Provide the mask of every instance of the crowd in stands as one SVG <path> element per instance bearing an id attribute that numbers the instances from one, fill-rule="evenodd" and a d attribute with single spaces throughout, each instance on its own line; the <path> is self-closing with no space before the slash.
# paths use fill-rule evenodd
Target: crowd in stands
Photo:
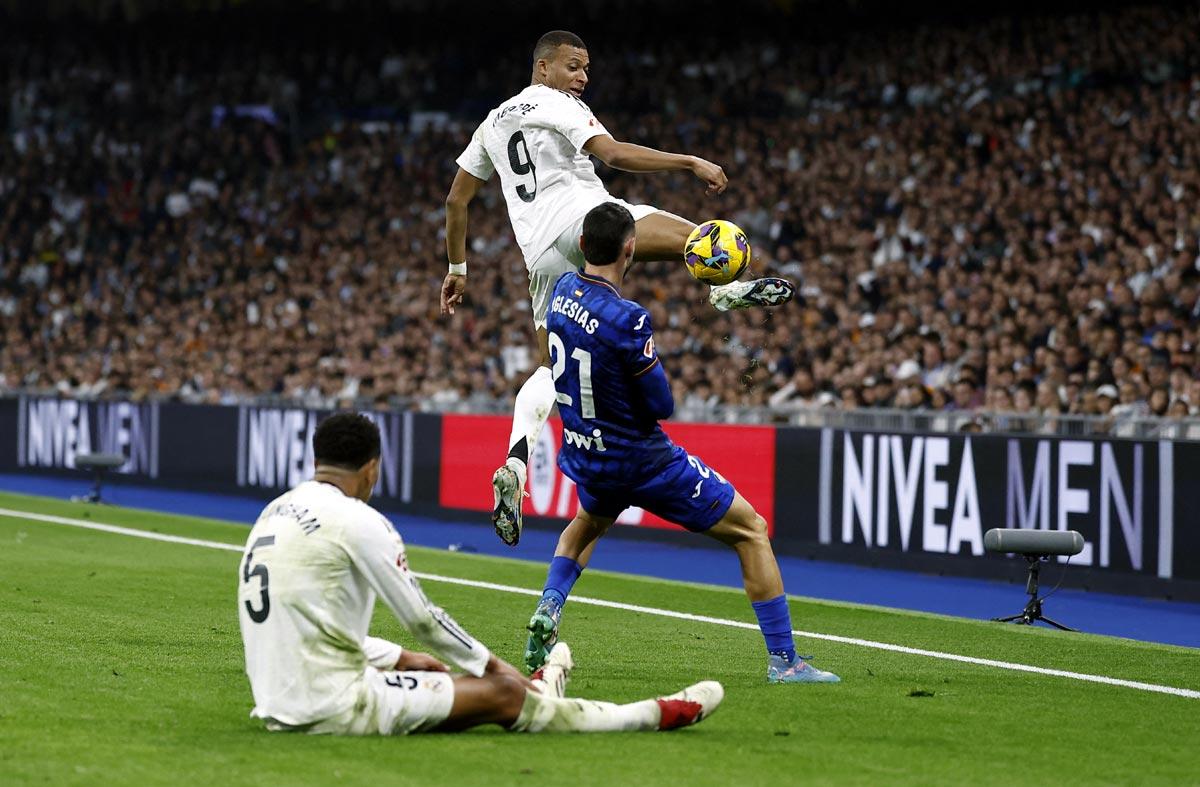
<path id="1" fill-rule="evenodd" d="M 773 312 L 716 313 L 678 262 L 638 264 L 627 276 L 624 294 L 647 305 L 678 402 L 693 409 L 715 405 L 910 409 L 1186 417 L 1200 407 L 1200 9 L 1162 6 L 1020 20 L 1010 18 L 852 30 L 825 42 L 795 43 L 785 23 L 716 51 L 681 41 L 654 47 L 577 30 L 590 44 L 592 82 L 585 98 L 616 138 L 706 157 L 725 166 L 731 187 L 715 199 L 687 174 L 636 175 L 599 168 L 614 195 L 692 218 L 728 217 L 746 229 L 754 246 L 754 270 L 800 281 L 802 300 Z M 504 55 L 466 54 L 450 39 L 407 46 L 392 38 L 262 49 L 239 40 L 86 46 L 66 33 L 58 45 L 7 39 L 0 62 L 0 389 L 232 402 L 272 395 L 318 405 L 469 407 L 510 399 L 536 362 L 525 271 L 495 178 L 470 210 L 468 300 L 453 318 L 439 316 L 437 294 L 445 270 L 443 201 L 460 151 L 487 110 L 526 84 L 534 32 Z"/>

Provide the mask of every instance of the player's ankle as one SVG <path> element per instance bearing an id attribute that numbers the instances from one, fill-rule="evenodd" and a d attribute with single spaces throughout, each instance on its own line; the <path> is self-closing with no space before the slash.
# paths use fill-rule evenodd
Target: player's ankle
<path id="1" fill-rule="evenodd" d="M 527 476 L 527 468 L 526 463 L 519 458 L 514 456 L 509 456 L 506 460 L 505 464 L 516 474 L 521 487 L 524 487 Z"/>
<path id="2" fill-rule="evenodd" d="M 561 591 L 554 589 L 546 589 L 543 593 L 539 605 L 550 604 L 558 608 L 564 606 L 566 600 L 565 596 Z"/>

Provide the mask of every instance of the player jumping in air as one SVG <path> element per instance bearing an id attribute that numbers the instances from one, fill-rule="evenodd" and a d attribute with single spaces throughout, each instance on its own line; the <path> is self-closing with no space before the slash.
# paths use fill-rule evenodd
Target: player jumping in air
<path id="1" fill-rule="evenodd" d="M 429 602 L 407 564 L 404 544 L 388 520 L 366 503 L 379 476 L 380 436 L 375 423 L 358 414 L 337 414 L 320 423 L 313 437 L 315 476 L 268 504 L 251 530 L 239 568 L 239 620 L 255 707 L 251 715 L 265 720 L 268 730 L 350 735 L 454 731 L 494 722 L 516 732 L 667 730 L 697 722 L 712 712 L 724 696 L 720 683 L 701 682 L 672 696 L 625 704 L 563 698 L 562 691 L 572 665 L 570 652 L 561 642 L 553 648 L 542 671 L 529 680 L 465 632 L 447 613 Z M 366 634 L 378 594 L 410 634 L 466 675 L 452 675 L 439 659 Z"/>
<path id="2" fill-rule="evenodd" d="M 458 169 L 446 201 L 446 245 L 450 268 L 441 290 L 441 311 L 451 314 L 464 297 L 466 282 L 466 238 L 468 206 L 494 172 L 498 172 L 511 223 L 529 272 L 531 302 L 542 362 L 517 393 L 507 461 L 493 476 L 494 508 L 492 520 L 500 539 L 515 546 L 521 534 L 521 502 L 526 480 L 528 456 L 555 401 L 545 326 L 550 293 L 561 274 L 582 268 L 578 242 L 583 216 L 596 205 L 613 200 L 597 176 L 589 156 L 594 155 L 611 167 L 633 172 L 690 171 L 706 184 L 708 194 L 720 194 L 728 181 L 720 166 L 695 156 L 670 153 L 615 140 L 581 99 L 588 82 L 589 55 L 581 38 L 564 30 L 544 34 L 534 47 L 532 84 L 488 114 L 457 161 Z M 637 260 L 680 260 L 693 223 L 649 205 L 632 205 L 618 201 L 629 209 L 636 221 Z M 781 278 L 765 278 L 713 287 L 709 301 L 719 310 L 781 305 L 793 297 L 794 285 Z"/>
<path id="3" fill-rule="evenodd" d="M 580 244 L 586 263 L 583 271 L 564 274 L 553 290 L 547 317 L 548 340 L 558 374 L 554 381 L 565 437 L 557 460 L 561 471 L 576 483 L 580 504 L 577 515 L 560 536 L 542 597 L 531 620 L 525 659 L 531 670 L 541 666 L 556 641 L 562 607 L 598 541 L 624 509 L 635 505 L 695 532 L 704 533 L 734 548 L 741 564 L 744 585 L 769 651 L 767 675 L 770 682 L 838 682 L 838 676 L 818 669 L 796 654 L 787 599 L 764 519 L 719 473 L 671 442 L 658 423 L 675 409 L 671 389 L 656 352 L 649 313 L 641 305 L 621 297 L 619 289 L 626 266 L 636 257 L 635 219 L 623 205 L 610 202 L 594 207 L 584 218 Z"/>

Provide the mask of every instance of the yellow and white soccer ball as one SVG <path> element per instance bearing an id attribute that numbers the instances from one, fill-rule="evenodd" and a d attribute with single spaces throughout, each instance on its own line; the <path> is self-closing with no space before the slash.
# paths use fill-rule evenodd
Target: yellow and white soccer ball
<path id="1" fill-rule="evenodd" d="M 714 219 L 700 223 L 690 234 L 684 248 L 685 265 L 690 273 L 699 281 L 712 285 L 727 284 L 737 279 L 748 267 L 751 257 L 751 247 L 743 230 L 729 221 Z"/>

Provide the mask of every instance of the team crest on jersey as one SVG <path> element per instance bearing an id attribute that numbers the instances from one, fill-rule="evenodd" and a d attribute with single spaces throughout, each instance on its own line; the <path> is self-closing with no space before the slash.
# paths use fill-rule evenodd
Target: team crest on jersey
<path id="1" fill-rule="evenodd" d="M 397 566 L 402 570 L 407 571 L 408 569 L 406 554 L 405 552 L 401 552 L 398 556 L 396 562 Z"/>

